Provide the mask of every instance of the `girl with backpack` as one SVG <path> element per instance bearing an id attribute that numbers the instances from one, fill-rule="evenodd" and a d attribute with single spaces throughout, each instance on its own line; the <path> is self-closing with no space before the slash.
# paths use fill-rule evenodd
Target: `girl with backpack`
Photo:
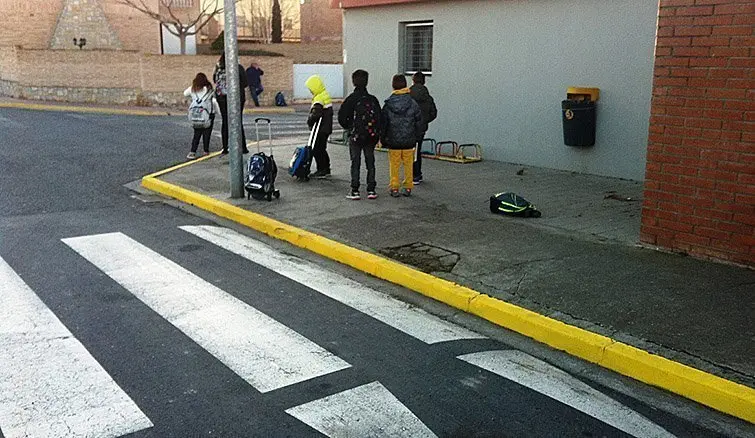
<path id="1" fill-rule="evenodd" d="M 188 97 L 190 96 L 192 100 L 189 109 L 189 117 L 194 129 L 194 133 L 192 141 L 191 150 L 187 157 L 190 160 L 197 158 L 196 152 L 198 148 L 200 137 L 203 141 L 204 154 L 209 154 L 209 144 L 214 122 L 215 116 L 220 110 L 214 95 L 214 90 L 206 75 L 200 71 L 192 81 L 192 86 L 188 88 L 184 91 L 184 96 Z"/>

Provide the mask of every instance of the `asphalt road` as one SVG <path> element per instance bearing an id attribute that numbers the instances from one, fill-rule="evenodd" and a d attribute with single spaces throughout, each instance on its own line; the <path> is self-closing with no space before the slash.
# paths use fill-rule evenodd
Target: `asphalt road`
<path id="1" fill-rule="evenodd" d="M 183 118 L 93 115 L 0 109 L 0 434 L 3 438 L 89 436 L 168 437 L 369 436 L 514 437 L 722 436 L 668 412 L 564 371 L 488 336 L 444 320 L 390 297 L 392 288 L 257 236 L 130 192 L 124 185 L 184 159 L 191 133 Z M 273 116 L 278 135 L 301 135 L 296 126 L 303 114 Z M 212 150 L 219 150 L 219 138 L 213 138 Z"/>

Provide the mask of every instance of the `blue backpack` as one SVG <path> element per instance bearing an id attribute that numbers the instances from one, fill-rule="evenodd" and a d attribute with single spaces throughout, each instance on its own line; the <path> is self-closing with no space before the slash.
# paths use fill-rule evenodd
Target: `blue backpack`
<path id="1" fill-rule="evenodd" d="M 284 96 L 282 92 L 278 92 L 275 96 L 275 105 L 278 106 L 287 106 Z"/>

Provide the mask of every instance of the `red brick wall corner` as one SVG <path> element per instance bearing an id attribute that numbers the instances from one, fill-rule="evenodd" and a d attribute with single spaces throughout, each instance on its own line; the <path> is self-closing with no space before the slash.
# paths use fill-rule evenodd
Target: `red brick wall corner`
<path id="1" fill-rule="evenodd" d="M 645 243 L 705 258 L 713 258 L 755 267 L 755 2 L 744 0 L 661 0 L 660 3 L 644 199 L 640 240 Z"/>

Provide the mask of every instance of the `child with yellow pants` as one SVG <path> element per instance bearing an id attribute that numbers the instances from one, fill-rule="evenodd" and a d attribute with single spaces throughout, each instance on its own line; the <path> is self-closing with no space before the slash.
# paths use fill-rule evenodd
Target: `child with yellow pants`
<path id="1" fill-rule="evenodd" d="M 403 75 L 394 75 L 392 81 L 393 92 L 390 97 L 386 99 L 382 111 L 382 125 L 381 142 L 383 146 L 389 150 L 390 194 L 394 198 L 400 196 L 399 189 L 403 187 L 401 194 L 409 197 L 413 188 L 413 166 L 415 146 L 422 131 L 422 117 L 420 107 L 410 95 L 406 79 Z M 399 182 L 399 175 L 402 164 L 404 176 L 403 183 Z"/>

